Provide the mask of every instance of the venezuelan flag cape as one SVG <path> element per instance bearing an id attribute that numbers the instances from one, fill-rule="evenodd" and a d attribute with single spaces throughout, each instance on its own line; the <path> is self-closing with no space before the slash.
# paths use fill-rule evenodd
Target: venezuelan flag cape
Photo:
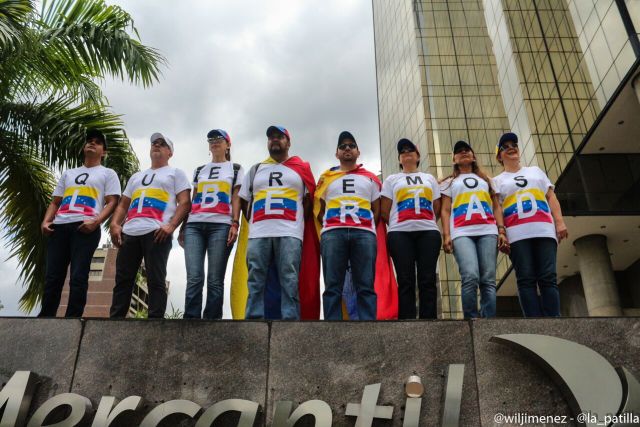
<path id="1" fill-rule="evenodd" d="M 386 233 L 386 225 L 381 221 L 376 225 L 377 248 L 377 255 L 374 288 L 377 295 L 377 320 L 398 319 L 398 294 L 397 283 L 394 276 L 392 262 L 387 250 Z M 316 231 L 319 237 L 321 226 L 316 219 L 320 211 L 320 201 L 330 184 L 337 179 L 347 174 L 356 174 L 365 176 L 373 180 L 381 189 L 381 183 L 376 175 L 359 165 L 356 169 L 347 172 L 334 168 L 325 171 L 319 179 L 314 198 L 314 221 L 316 225 Z M 357 319 L 356 300 L 356 293 L 349 274 L 346 275 L 343 296 L 343 318 Z"/>
<path id="2" fill-rule="evenodd" d="M 306 320 L 317 320 L 320 316 L 320 246 L 314 223 L 310 218 L 305 218 L 301 261 L 299 277 L 299 291 L 301 319 Z M 249 230 L 249 224 L 243 217 L 233 267 L 230 297 L 233 319 L 244 319 L 248 292 L 248 270 L 246 262 L 246 258 Z M 276 271 L 272 264 L 269 272 L 265 292 L 265 318 L 274 319 L 280 318 L 280 286 Z M 316 186 L 315 181 L 309 164 L 295 155 L 281 164 L 288 167 L 301 177 L 311 199 L 313 199 Z M 277 163 L 270 158 L 261 163 L 268 164 Z"/>

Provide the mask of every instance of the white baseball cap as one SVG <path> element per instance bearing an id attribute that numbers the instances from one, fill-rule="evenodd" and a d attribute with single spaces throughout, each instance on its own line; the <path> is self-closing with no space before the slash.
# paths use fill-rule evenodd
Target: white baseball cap
<path id="1" fill-rule="evenodd" d="M 158 139 L 162 139 L 166 142 L 169 147 L 172 154 L 174 153 L 174 146 L 171 140 L 167 137 L 161 133 L 157 132 L 156 132 L 152 134 L 150 138 L 150 142 L 152 143 Z"/>

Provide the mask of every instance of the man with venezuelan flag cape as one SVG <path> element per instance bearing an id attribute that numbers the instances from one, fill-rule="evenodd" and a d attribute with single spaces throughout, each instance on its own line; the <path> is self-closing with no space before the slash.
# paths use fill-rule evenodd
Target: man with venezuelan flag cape
<path id="1" fill-rule="evenodd" d="M 350 132 L 344 131 L 339 135 L 336 156 L 341 165 L 322 173 L 314 198 L 314 213 L 318 222 L 322 223 L 321 238 L 321 250 L 325 288 L 323 295 L 324 318 L 328 320 L 343 320 L 343 295 L 347 314 L 350 319 L 369 320 L 397 318 L 397 289 L 390 268 L 389 258 L 386 252 L 386 232 L 383 224 L 378 225 L 381 182 L 376 175 L 356 163 L 360 154 L 356 140 Z M 345 292 L 345 283 L 353 285 L 354 292 Z"/>
<path id="2" fill-rule="evenodd" d="M 248 233 L 242 233 L 234 266 L 234 278 L 232 282 L 232 307 L 234 318 L 238 318 L 237 299 L 238 287 L 242 286 L 242 260 L 237 259 L 245 254 L 242 238 L 249 238 L 246 247 L 246 266 L 248 274 L 245 284 L 248 289 L 244 314 L 245 319 L 279 318 L 292 320 L 301 319 L 317 319 L 319 315 L 319 246 L 313 223 L 311 219 L 311 203 L 315 189 L 315 182 L 309 164 L 296 157 L 289 157 L 290 137 L 288 130 L 280 126 L 270 126 L 267 130 L 269 158 L 263 162 L 253 166 L 245 177 L 239 194 L 245 215 L 249 222 Z M 305 232 L 305 223 L 310 231 Z"/>

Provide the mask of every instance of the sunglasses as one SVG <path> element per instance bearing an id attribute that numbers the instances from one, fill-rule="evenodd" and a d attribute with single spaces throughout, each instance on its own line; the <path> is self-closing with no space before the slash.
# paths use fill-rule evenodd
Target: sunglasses
<path id="1" fill-rule="evenodd" d="M 338 145 L 338 149 L 341 150 L 345 150 L 348 148 L 352 149 L 353 150 L 357 149 L 357 144 L 353 143 L 344 143 L 346 144 L 342 144 Z"/>
<path id="2" fill-rule="evenodd" d="M 226 139 L 222 136 L 219 136 L 215 137 L 209 138 L 206 140 L 210 143 L 216 143 L 224 141 Z"/>
<path id="3" fill-rule="evenodd" d="M 500 147 L 500 151 L 504 151 L 509 148 L 518 149 L 518 147 L 517 143 L 507 142 Z"/>
<path id="4" fill-rule="evenodd" d="M 169 147 L 169 145 L 165 141 L 161 139 L 157 139 L 151 143 L 152 146 L 157 145 L 161 146 L 162 147 Z"/>

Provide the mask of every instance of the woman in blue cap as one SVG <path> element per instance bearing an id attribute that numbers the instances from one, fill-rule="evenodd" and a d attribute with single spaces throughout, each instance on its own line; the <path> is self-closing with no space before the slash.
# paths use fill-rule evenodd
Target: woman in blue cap
<path id="1" fill-rule="evenodd" d="M 398 318 L 403 319 L 416 319 L 416 270 L 419 295 L 419 318 L 423 319 L 428 318 L 435 319 L 437 315 L 436 269 L 441 243 L 441 234 L 436 222 L 440 214 L 440 193 L 437 180 L 432 175 L 419 171 L 420 154 L 415 144 L 409 140 L 403 138 L 397 143 L 398 156 L 401 172 L 389 176 L 384 181 L 381 193 L 381 218 L 388 223 L 388 248 L 394 264 L 397 276 L 399 297 L 399 307 Z"/>
<path id="2" fill-rule="evenodd" d="M 496 158 L 505 170 L 493 179 L 494 187 L 502 206 L 505 226 L 510 248 L 510 258 L 515 270 L 520 302 L 525 317 L 560 316 L 560 301 L 557 283 L 556 264 L 557 246 L 560 241 L 568 237 L 567 227 L 564 222 L 560 205 L 554 192 L 554 186 L 544 172 L 536 166 L 526 167 L 521 166 L 517 135 L 510 132 L 501 136 L 496 148 Z"/>
<path id="3" fill-rule="evenodd" d="M 194 173 L 193 183 L 194 191 L 191 210 L 180 231 L 178 241 L 184 246 L 187 281 L 184 318 L 220 319 L 222 315 L 224 288 L 224 279 L 228 258 L 238 235 L 240 208 L 240 200 L 238 194 L 244 173 L 241 166 L 230 161 L 230 151 L 231 141 L 227 132 L 221 129 L 212 129 L 207 135 L 212 161 L 197 168 Z M 208 256 L 207 287 L 207 295 L 204 313 L 202 313 L 202 298 L 204 282 L 204 257 Z"/>
<path id="4" fill-rule="evenodd" d="M 498 248 L 506 250 L 507 242 L 504 224 L 498 198 L 491 185 L 490 179 L 478 165 L 473 148 L 465 141 L 457 141 L 453 150 L 453 174 L 441 182 L 442 207 L 443 247 L 445 252 L 454 254 L 459 269 L 462 285 L 462 304 L 465 319 L 481 317 L 496 317 L 496 263 Z M 480 313 L 477 299 L 478 287 L 481 295 Z"/>

